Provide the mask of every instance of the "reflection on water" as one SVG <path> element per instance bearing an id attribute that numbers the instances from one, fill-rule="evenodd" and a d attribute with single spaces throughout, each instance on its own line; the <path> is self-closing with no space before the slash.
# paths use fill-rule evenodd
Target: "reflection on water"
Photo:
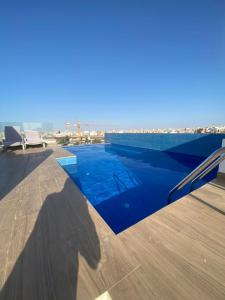
<path id="1" fill-rule="evenodd" d="M 91 201 L 94 206 L 110 198 L 120 194 L 141 184 L 141 182 L 134 172 L 121 162 L 116 155 L 106 152 L 104 147 L 101 145 L 96 147 L 87 146 L 84 148 L 80 146 L 80 149 L 74 148 L 69 150 L 77 155 L 77 164 L 63 166 L 86 196 Z"/>

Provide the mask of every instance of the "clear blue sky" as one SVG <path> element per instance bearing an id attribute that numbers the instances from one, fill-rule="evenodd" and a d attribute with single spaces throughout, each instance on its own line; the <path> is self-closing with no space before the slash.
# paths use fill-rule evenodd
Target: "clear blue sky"
<path id="1" fill-rule="evenodd" d="M 0 14 L 0 121 L 52 121 L 58 126 L 66 121 L 90 121 L 102 124 L 114 124 L 121 128 L 160 127 L 179 127 L 215 124 L 225 124 L 225 0 L 143 0 L 65 1 L 24 1 L 1 1 Z"/>

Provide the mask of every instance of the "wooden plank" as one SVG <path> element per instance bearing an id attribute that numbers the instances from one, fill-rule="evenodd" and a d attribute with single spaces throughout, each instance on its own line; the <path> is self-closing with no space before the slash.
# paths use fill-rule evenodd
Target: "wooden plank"
<path id="1" fill-rule="evenodd" d="M 5 300 L 50 299 L 88 299 L 94 299 L 107 290 L 113 299 L 225 299 L 225 216 L 201 201 L 205 201 L 219 209 L 224 209 L 225 193 L 221 176 L 209 184 L 136 224 L 116 236 L 54 159 L 57 157 L 71 155 L 66 150 L 56 147 L 51 149 L 32 148 L 24 152 L 20 150 L 12 153 L 0 153 L 0 165 L 5 171 L 0 177 L 0 281 L 2 288 L 0 298 Z"/>

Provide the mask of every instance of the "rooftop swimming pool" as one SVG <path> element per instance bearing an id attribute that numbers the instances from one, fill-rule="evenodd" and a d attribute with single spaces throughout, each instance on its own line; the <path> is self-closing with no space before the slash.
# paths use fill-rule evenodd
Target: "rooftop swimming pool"
<path id="1" fill-rule="evenodd" d="M 76 158 L 58 159 L 59 163 L 69 175 L 89 201 L 115 233 L 119 233 L 146 217 L 157 211 L 168 204 L 168 194 L 170 190 L 192 170 L 206 158 L 175 153 L 111 144 L 105 144 L 103 145 L 88 145 L 69 147 L 64 147 L 70 152 L 77 156 Z M 174 201 L 188 193 L 189 189 L 187 187 L 175 194 Z M 198 186 L 213 178 L 216 174 L 216 170 L 208 175 L 205 181 L 199 182 Z"/>

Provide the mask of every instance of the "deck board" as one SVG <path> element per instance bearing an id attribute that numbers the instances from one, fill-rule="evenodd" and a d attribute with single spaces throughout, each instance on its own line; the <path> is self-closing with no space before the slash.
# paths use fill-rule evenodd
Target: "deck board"
<path id="1" fill-rule="evenodd" d="M 82 300 L 94 299 L 106 291 L 116 300 L 126 299 L 225 299 L 225 180 L 222 176 L 189 195 L 168 206 L 117 235 L 116 236 L 58 164 L 55 157 L 70 155 L 67 151 L 59 147 L 45 149 L 35 148 L 4 153 L 0 153 L 0 165 L 1 169 L 0 184 L 0 299 L 9 300 L 51 299 Z"/>

